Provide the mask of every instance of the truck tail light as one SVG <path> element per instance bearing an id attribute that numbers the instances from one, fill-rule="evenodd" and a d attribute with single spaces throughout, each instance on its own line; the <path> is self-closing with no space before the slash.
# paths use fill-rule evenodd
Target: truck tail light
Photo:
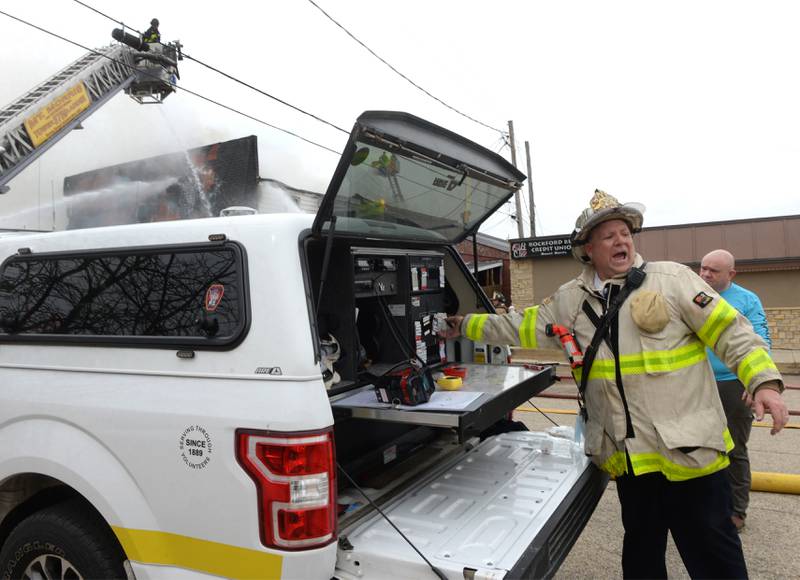
<path id="1" fill-rule="evenodd" d="M 236 433 L 237 457 L 240 464 L 255 482 L 257 489 L 261 541 L 265 546 L 285 550 L 300 550 L 320 547 L 334 541 L 336 536 L 336 502 L 335 459 L 332 432 L 330 428 L 322 431 L 295 433 L 285 433 L 239 429 Z"/>

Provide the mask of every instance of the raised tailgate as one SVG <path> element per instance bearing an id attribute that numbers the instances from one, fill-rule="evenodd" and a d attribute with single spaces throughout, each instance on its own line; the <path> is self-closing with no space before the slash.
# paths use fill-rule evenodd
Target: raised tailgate
<path id="1" fill-rule="evenodd" d="M 550 533 L 554 525 L 545 526 L 579 480 L 590 467 L 580 444 L 543 433 L 513 432 L 488 439 L 467 453 L 441 466 L 407 492 L 382 509 L 434 566 L 451 578 L 473 577 L 478 578 L 501 578 L 518 563 L 534 540 L 541 544 L 540 532 Z M 370 518 L 340 531 L 353 550 L 339 548 L 337 563 L 337 577 L 385 578 L 434 577 L 429 567 L 388 522 L 378 513 Z M 590 515 L 597 498 L 586 509 Z"/>

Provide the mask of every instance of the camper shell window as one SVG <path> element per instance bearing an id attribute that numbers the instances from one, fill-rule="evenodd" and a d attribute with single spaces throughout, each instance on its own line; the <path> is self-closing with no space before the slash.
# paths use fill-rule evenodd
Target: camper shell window
<path id="1" fill-rule="evenodd" d="M 247 329 L 244 250 L 236 244 L 229 243 L 172 247 L 44 254 L 24 254 L 9 258 L 0 269 L 0 341 L 102 342 L 125 343 L 144 346 L 231 347 L 242 339 Z"/>

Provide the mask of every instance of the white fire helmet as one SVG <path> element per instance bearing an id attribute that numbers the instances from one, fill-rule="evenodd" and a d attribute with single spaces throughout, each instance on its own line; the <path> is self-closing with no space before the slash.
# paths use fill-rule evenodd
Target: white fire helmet
<path id="1" fill-rule="evenodd" d="M 571 235 L 572 251 L 574 257 L 583 264 L 591 261 L 584 248 L 592 229 L 602 223 L 610 220 L 619 219 L 625 221 L 629 226 L 632 233 L 637 233 L 641 230 L 643 221 L 644 205 L 639 203 L 631 203 L 621 204 L 617 199 L 601 190 L 596 189 L 588 207 L 583 211 L 576 221 L 575 229 Z"/>

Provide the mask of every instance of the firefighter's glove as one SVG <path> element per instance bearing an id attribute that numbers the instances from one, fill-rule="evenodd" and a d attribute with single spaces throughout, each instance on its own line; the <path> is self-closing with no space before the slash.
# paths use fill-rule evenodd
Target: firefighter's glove
<path id="1" fill-rule="evenodd" d="M 665 328 L 669 321 L 669 311 L 665 300 L 661 294 L 656 292 L 644 290 L 636 293 L 631 299 L 631 315 L 636 325 L 645 333 L 652 334 L 659 332 Z"/>

